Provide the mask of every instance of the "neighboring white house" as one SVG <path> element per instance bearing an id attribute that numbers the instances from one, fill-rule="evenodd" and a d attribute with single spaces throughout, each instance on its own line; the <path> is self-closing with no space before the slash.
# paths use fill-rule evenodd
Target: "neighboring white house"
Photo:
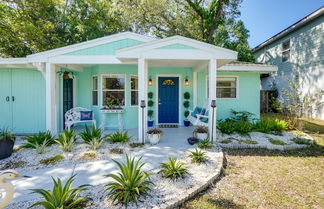
<path id="1" fill-rule="evenodd" d="M 311 97 L 319 92 L 324 90 L 324 7 L 322 7 L 275 35 L 254 48 L 253 51 L 257 62 L 275 65 L 278 65 L 278 72 L 262 79 L 262 90 L 269 90 L 274 81 L 280 93 L 282 89 L 288 87 L 287 79 L 293 80 L 298 73 L 300 81 L 300 86 L 304 96 Z M 314 102 L 314 107 L 309 116 L 317 118 L 324 119 L 324 106 Z M 317 99 L 317 101 L 324 101 L 323 97 Z"/>

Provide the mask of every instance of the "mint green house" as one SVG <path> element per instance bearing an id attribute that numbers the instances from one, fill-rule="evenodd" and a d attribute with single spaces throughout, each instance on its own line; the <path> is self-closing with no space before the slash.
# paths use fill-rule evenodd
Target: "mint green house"
<path id="1" fill-rule="evenodd" d="M 197 105 L 208 110 L 214 99 L 217 105 L 214 117 L 211 111 L 205 113 L 205 122 L 210 131 L 217 119 L 229 118 L 231 109 L 238 111 L 249 111 L 259 117 L 260 113 L 259 97 L 260 87 L 260 74 L 277 71 L 277 66 L 237 62 L 237 52 L 180 36 L 175 36 L 163 39 L 157 39 L 129 32 L 125 32 L 69 46 L 30 55 L 24 58 L 0 58 L 0 127 L 8 127 L 14 132 L 20 134 L 34 133 L 40 131 L 49 130 L 54 133 L 62 131 L 66 120 L 65 113 L 73 107 L 81 107 L 92 111 L 96 126 L 113 129 L 122 127 L 126 129 L 138 129 L 138 137 L 142 139 L 142 133 L 148 129 L 147 120 L 154 120 L 154 125 L 169 124 L 183 125 L 185 109 L 183 105 L 185 91 L 190 93 L 189 110 L 193 110 Z M 148 107 L 148 92 L 153 92 L 153 107 Z M 147 110 L 153 110 L 153 116 L 148 119 Z"/>

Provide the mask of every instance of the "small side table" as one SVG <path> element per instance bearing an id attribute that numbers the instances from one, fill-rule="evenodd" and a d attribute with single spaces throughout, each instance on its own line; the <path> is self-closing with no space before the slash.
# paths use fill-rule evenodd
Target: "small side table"
<path id="1" fill-rule="evenodd" d="M 123 132 L 124 128 L 124 123 L 122 115 L 124 113 L 124 109 L 103 109 L 99 110 L 101 111 L 101 123 L 100 127 L 103 131 L 105 129 L 106 125 L 105 126 L 106 115 L 109 114 L 117 114 L 118 116 L 118 128 L 120 132 Z M 114 128 L 116 127 L 111 127 Z"/>

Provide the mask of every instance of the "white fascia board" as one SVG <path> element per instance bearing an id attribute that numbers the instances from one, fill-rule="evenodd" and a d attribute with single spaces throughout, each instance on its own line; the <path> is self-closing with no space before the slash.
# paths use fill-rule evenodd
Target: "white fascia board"
<path id="1" fill-rule="evenodd" d="M 134 33 L 130 32 L 122 32 L 124 33 L 119 33 L 92 40 L 79 43 L 55 49 L 42 52 L 34 54 L 27 56 L 27 58 L 37 57 L 41 57 L 43 56 L 48 57 L 55 56 L 68 53 L 71 52 L 88 48 L 120 40 L 129 38 L 130 39 L 139 40 L 137 41 L 147 42 L 155 40 L 154 38 Z"/>
<path id="2" fill-rule="evenodd" d="M 114 56 L 108 55 L 98 55 L 94 56 L 90 55 L 72 55 L 68 56 L 66 55 L 64 56 L 58 56 L 49 58 L 48 61 L 49 62 L 53 64 L 122 64 L 122 62 Z"/>
<path id="3" fill-rule="evenodd" d="M 195 40 L 187 38 L 180 36 L 172 36 L 174 37 L 164 38 L 166 39 L 157 40 L 142 44 L 117 50 L 116 52 L 116 56 L 119 57 L 123 57 L 132 55 L 135 56 L 138 54 L 148 51 L 156 49 L 161 51 L 167 49 L 157 49 L 159 48 L 170 45 L 179 43 L 180 44 L 186 45 L 197 49 L 203 51 L 208 52 L 213 54 L 222 52 L 227 55 L 231 57 L 231 59 L 236 59 L 237 57 L 237 52 L 227 49 L 219 47 L 209 44 Z M 175 49 L 174 51 L 179 51 L 179 49 Z"/>
<path id="4" fill-rule="evenodd" d="M 236 66 L 226 65 L 219 68 L 218 67 L 218 71 L 223 72 L 255 72 L 266 73 L 275 72 L 279 69 L 278 68 L 277 66 Z"/>
<path id="5" fill-rule="evenodd" d="M 0 64 L 27 64 L 28 62 L 29 61 L 25 58 L 1 58 L 0 60 Z"/>

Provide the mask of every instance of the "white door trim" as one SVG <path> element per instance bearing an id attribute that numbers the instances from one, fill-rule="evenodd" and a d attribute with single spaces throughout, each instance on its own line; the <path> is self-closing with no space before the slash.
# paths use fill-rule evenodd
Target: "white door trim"
<path id="1" fill-rule="evenodd" d="M 61 104 L 60 111 L 59 111 L 62 118 L 61 119 L 62 124 L 61 125 L 60 129 L 63 130 L 64 130 L 64 118 L 65 116 L 63 114 L 64 101 L 62 100 L 64 99 L 63 96 L 64 89 L 63 80 L 63 72 L 60 76 L 60 80 L 61 84 L 60 82 L 61 89 L 60 94 L 61 102 L 60 102 Z M 76 82 L 75 75 L 72 75 L 73 83 L 73 107 L 76 107 Z"/>
<path id="2" fill-rule="evenodd" d="M 158 108 L 159 88 L 159 77 L 178 77 L 179 79 L 179 110 L 178 108 L 179 114 L 178 119 L 178 123 L 174 123 L 177 125 L 181 125 L 181 110 L 182 98 L 181 94 L 182 90 L 182 75 L 180 74 L 156 74 L 156 93 L 155 104 L 156 120 L 156 124 L 159 125 L 160 125 L 158 115 L 159 115 Z"/>

